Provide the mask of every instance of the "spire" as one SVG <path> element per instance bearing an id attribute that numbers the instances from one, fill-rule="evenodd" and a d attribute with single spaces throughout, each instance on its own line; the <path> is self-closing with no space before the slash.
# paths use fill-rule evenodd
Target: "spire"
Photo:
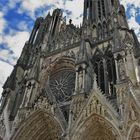
<path id="1" fill-rule="evenodd" d="M 50 12 L 49 12 L 45 19 L 46 20 L 50 18 L 51 17 Z"/>

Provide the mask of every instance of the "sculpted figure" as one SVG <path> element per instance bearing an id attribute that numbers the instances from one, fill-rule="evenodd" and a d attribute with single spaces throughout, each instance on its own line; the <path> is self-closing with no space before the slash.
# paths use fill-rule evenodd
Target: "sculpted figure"
<path id="1" fill-rule="evenodd" d="M 118 62 L 118 67 L 120 78 L 121 80 L 125 79 L 126 75 L 125 74 L 125 68 L 124 64 L 123 59 L 120 59 Z"/>
<path id="2" fill-rule="evenodd" d="M 81 91 L 83 87 L 83 72 L 81 70 L 79 73 L 79 90 Z"/>

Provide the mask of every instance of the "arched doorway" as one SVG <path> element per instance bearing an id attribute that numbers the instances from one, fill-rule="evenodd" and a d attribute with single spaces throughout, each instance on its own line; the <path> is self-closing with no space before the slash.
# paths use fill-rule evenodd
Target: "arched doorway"
<path id="1" fill-rule="evenodd" d="M 78 129 L 75 133 L 72 139 L 73 140 L 121 140 L 120 136 L 117 130 L 111 123 L 101 116 L 97 115 L 98 114 L 94 114 L 91 116 L 85 121 L 84 122 Z"/>
<path id="2" fill-rule="evenodd" d="M 17 130 L 15 132 L 11 139 L 12 140 L 59 140 L 61 137 L 62 133 L 62 129 L 60 125 L 56 119 L 54 117 L 47 113 L 43 111 L 39 110 L 40 111 L 37 111 L 31 115 L 23 122 L 21 124 Z"/>
<path id="3" fill-rule="evenodd" d="M 135 125 L 131 131 L 129 138 L 129 140 L 140 140 L 140 127 L 136 126 Z"/>

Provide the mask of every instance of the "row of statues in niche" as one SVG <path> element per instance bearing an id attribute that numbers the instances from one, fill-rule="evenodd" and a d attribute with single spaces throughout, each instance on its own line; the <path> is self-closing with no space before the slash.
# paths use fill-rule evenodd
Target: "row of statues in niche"
<path id="1" fill-rule="evenodd" d="M 75 53 L 71 50 L 69 50 L 63 55 L 70 58 L 76 59 Z"/>
<path id="2" fill-rule="evenodd" d="M 104 24 L 98 24 L 96 27 L 95 24 L 92 28 L 90 27 L 85 28 L 84 33 L 85 34 L 89 36 L 91 35 L 93 39 L 98 39 L 98 40 L 106 38 L 111 34 L 111 26 L 109 23 L 108 26 L 106 22 L 102 23 Z"/>
<path id="3" fill-rule="evenodd" d="M 62 41 L 57 40 L 59 41 L 53 41 L 48 47 L 49 52 L 52 52 L 56 50 L 62 49 L 66 47 L 71 47 L 69 46 L 80 41 L 80 37 L 78 36 L 74 36 L 76 37 L 72 37 L 71 39 L 67 39 Z"/>

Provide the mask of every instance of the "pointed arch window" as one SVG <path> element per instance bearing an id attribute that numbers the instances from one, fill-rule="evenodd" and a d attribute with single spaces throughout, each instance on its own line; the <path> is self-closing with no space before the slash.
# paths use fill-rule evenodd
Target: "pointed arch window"
<path id="1" fill-rule="evenodd" d="M 111 3 L 113 7 L 114 5 L 114 0 L 111 0 Z"/>
<path id="2" fill-rule="evenodd" d="M 102 28 L 101 24 L 98 24 L 98 39 L 102 39 Z"/>
<path id="3" fill-rule="evenodd" d="M 108 76 L 107 74 L 108 86 L 109 97 L 112 98 L 110 99 L 116 98 L 116 92 L 115 88 L 116 80 L 116 76 L 115 61 L 113 55 L 111 52 L 112 51 L 110 51 L 106 53 L 106 58 L 107 72 Z"/>
<path id="4" fill-rule="evenodd" d="M 107 23 L 108 29 L 108 35 L 110 35 L 112 31 L 112 27 L 110 19 Z"/>
<path id="5" fill-rule="evenodd" d="M 89 6 L 89 2 L 87 2 L 87 7 L 86 11 L 87 15 L 86 14 L 87 17 L 87 21 L 89 18 L 90 10 Z"/>
<path id="6" fill-rule="evenodd" d="M 140 60 L 139 58 L 137 65 L 138 65 L 137 74 L 138 82 L 140 82 Z"/>
<path id="7" fill-rule="evenodd" d="M 106 22 L 103 22 L 103 36 L 106 37 L 108 36 L 108 28 Z"/>
<path id="8" fill-rule="evenodd" d="M 102 17 L 106 17 L 106 13 L 105 4 L 104 0 L 98 0 L 98 16 L 100 20 Z"/>
<path id="9" fill-rule="evenodd" d="M 100 20 L 101 18 L 101 4 L 100 0 L 98 0 L 98 16 Z"/>
<path id="10" fill-rule="evenodd" d="M 95 38 L 97 37 L 97 29 L 95 25 L 93 26 L 92 37 Z"/>
<path id="11" fill-rule="evenodd" d="M 140 58 L 138 61 L 138 66 L 140 66 Z"/>
<path id="12" fill-rule="evenodd" d="M 94 59 L 94 70 L 97 76 L 97 83 L 100 88 L 103 92 L 105 94 L 106 94 L 109 99 L 116 99 L 116 92 L 115 88 L 116 80 L 116 76 L 115 61 L 112 53 L 110 52 L 112 51 L 109 51 L 104 54 L 106 55 L 104 55 L 100 53 L 100 55 L 97 51 L 96 53 L 93 59 Z"/>
<path id="13" fill-rule="evenodd" d="M 105 91 L 104 80 L 104 72 L 103 59 L 101 55 L 97 55 L 95 59 L 95 61 L 94 70 L 97 76 L 97 83 L 99 87 L 100 87 L 103 92 Z"/>
<path id="14" fill-rule="evenodd" d="M 135 126 L 132 131 L 130 135 L 130 136 L 129 140 L 139 140 L 140 138 L 140 128 L 137 126 Z"/>
<path id="15" fill-rule="evenodd" d="M 101 0 L 102 10 L 102 14 L 105 18 L 106 17 L 105 10 L 105 5 L 104 0 Z"/>
<path id="16" fill-rule="evenodd" d="M 93 13 L 92 10 L 92 2 L 94 1 L 90 1 L 90 14 L 89 12 L 90 16 L 91 18 Z"/>

